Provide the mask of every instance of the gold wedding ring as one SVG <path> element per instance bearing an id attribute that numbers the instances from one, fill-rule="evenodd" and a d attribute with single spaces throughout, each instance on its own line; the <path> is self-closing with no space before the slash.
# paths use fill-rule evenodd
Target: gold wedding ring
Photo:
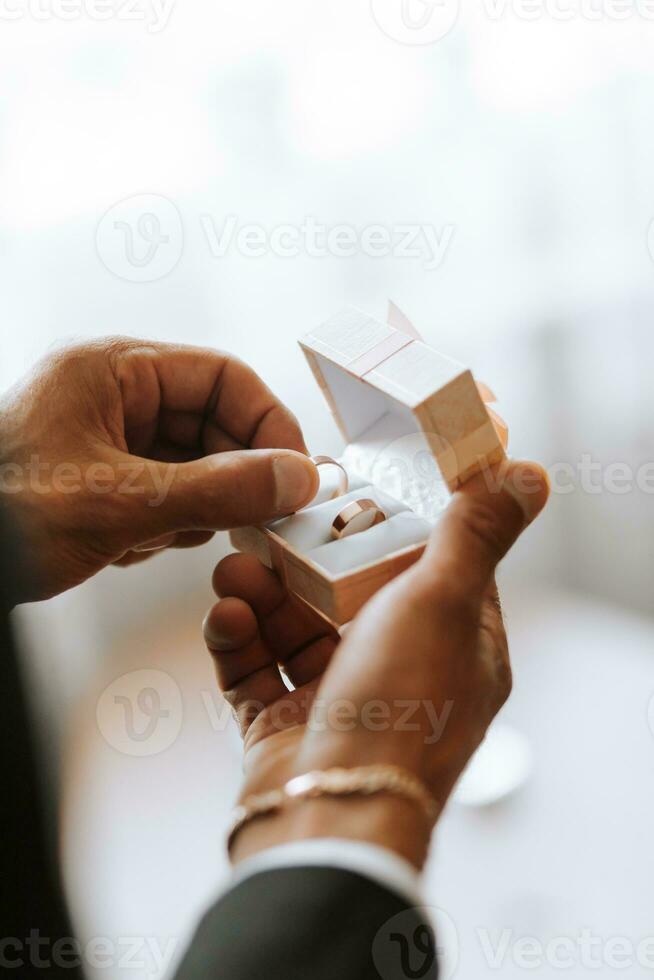
<path id="1" fill-rule="evenodd" d="M 386 513 L 371 499 L 361 499 L 347 504 L 339 513 L 332 523 L 332 537 L 337 540 L 365 531 L 387 520 Z"/>
<path id="2" fill-rule="evenodd" d="M 347 493 L 349 486 L 349 478 L 344 466 L 329 456 L 319 455 L 310 457 L 316 467 L 329 465 L 335 467 L 338 471 L 338 476 L 339 482 L 337 490 L 332 495 L 330 499 L 334 499 Z"/>

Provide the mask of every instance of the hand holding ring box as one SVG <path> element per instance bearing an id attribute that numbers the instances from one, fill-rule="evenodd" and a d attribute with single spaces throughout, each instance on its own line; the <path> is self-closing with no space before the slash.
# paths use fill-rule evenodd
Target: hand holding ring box
<path id="1" fill-rule="evenodd" d="M 470 371 L 424 344 L 415 333 L 373 319 L 357 309 L 345 310 L 299 341 L 347 445 L 336 466 L 345 473 L 336 494 L 320 495 L 304 510 L 261 527 L 235 529 L 230 536 L 236 550 L 252 553 L 278 573 L 286 587 L 338 625 L 348 622 L 374 593 L 418 559 L 453 490 L 476 472 L 499 462 L 505 457 L 506 431 L 501 420 L 486 405 Z"/>

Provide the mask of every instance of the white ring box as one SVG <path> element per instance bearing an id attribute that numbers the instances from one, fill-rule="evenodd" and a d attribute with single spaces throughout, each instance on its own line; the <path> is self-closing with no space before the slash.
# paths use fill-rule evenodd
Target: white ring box
<path id="1" fill-rule="evenodd" d="M 503 445 L 470 371 L 424 344 L 395 307 L 391 307 L 392 318 L 402 329 L 374 319 L 357 309 L 348 308 L 303 338 L 300 344 L 347 445 L 340 460 L 350 476 L 350 492 L 331 501 L 328 475 L 334 467 L 320 467 L 321 490 L 314 501 L 301 511 L 261 527 L 239 528 L 230 533 L 234 549 L 256 555 L 264 564 L 275 569 L 287 588 L 338 625 L 350 621 L 364 603 L 380 588 L 417 561 L 452 492 L 471 475 L 504 459 Z M 330 527 L 338 512 L 352 499 L 371 498 L 385 511 L 388 520 L 366 531 L 333 541 Z"/>

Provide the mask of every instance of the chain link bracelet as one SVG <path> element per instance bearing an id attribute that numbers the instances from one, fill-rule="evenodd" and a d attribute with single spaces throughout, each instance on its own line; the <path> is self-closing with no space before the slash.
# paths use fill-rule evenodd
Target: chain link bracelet
<path id="1" fill-rule="evenodd" d="M 227 848 L 230 852 L 237 835 L 244 826 L 256 818 L 275 814 L 291 805 L 325 796 L 337 797 L 355 795 L 369 796 L 384 793 L 401 797 L 418 805 L 422 810 L 430 823 L 435 821 L 440 811 L 440 806 L 419 779 L 408 771 L 393 765 L 379 764 L 348 769 L 340 768 L 309 772 L 293 778 L 283 786 L 265 793 L 250 796 L 234 809 L 227 840 Z"/>

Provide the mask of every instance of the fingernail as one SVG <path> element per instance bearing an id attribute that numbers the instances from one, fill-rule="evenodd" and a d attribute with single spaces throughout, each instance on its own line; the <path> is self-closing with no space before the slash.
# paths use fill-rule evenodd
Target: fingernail
<path id="1" fill-rule="evenodd" d="M 534 520 L 544 507 L 549 495 L 549 479 L 545 470 L 536 464 L 526 463 L 519 463 L 512 466 L 504 485 L 504 487 L 518 503 L 523 511 L 528 524 Z"/>
<path id="2" fill-rule="evenodd" d="M 315 494 L 317 481 L 315 466 L 308 459 L 298 454 L 290 454 L 277 457 L 273 460 L 273 469 L 276 492 L 276 509 L 281 513 L 289 513 L 298 509 L 308 503 Z"/>

